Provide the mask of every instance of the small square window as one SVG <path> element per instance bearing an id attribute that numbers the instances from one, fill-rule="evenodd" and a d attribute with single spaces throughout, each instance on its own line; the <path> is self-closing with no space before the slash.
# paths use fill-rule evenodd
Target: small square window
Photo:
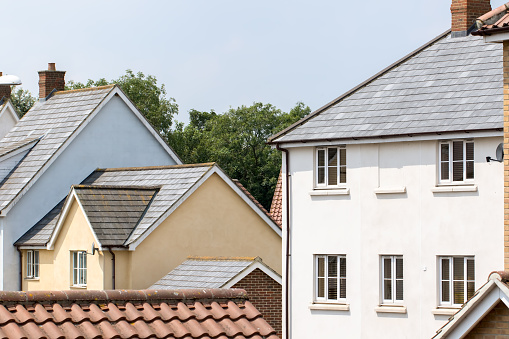
<path id="1" fill-rule="evenodd" d="M 441 306 L 460 306 L 473 296 L 475 289 L 475 262 L 474 257 L 469 257 L 456 256 L 452 257 L 439 257 L 439 302 Z"/>
<path id="2" fill-rule="evenodd" d="M 439 183 L 464 183 L 473 181 L 474 177 L 474 142 L 466 140 L 453 140 L 449 141 L 442 141 L 439 145 Z"/>
<path id="3" fill-rule="evenodd" d="M 334 188 L 346 184 L 346 147 L 323 147 L 321 148 L 317 148 L 316 153 L 316 187 L 329 187 Z"/>
<path id="4" fill-rule="evenodd" d="M 87 253 L 84 251 L 75 251 L 71 252 L 72 258 L 73 282 L 73 286 L 86 287 L 87 283 Z"/>
<path id="5" fill-rule="evenodd" d="M 315 301 L 324 302 L 337 302 L 346 300 L 346 257 L 339 255 L 315 255 Z"/>

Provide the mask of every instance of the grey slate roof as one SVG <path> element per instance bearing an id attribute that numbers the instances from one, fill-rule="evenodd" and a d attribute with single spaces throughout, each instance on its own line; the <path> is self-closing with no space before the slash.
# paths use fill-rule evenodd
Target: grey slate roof
<path id="1" fill-rule="evenodd" d="M 159 190 L 135 227 L 131 228 L 130 237 L 124 242 L 125 246 L 135 241 L 160 218 L 195 184 L 215 165 L 211 163 L 206 164 L 132 168 L 108 169 L 98 169 L 83 181 L 83 185 L 99 187 L 104 186 L 109 188 L 113 186 L 146 187 L 159 187 Z M 48 243 L 55 228 L 58 218 L 63 205 L 59 204 L 27 232 L 15 242 L 15 245 L 36 246 L 44 246 Z"/>
<path id="2" fill-rule="evenodd" d="M 100 87 L 82 90 L 57 92 L 48 100 L 44 102 L 37 102 L 34 106 L 11 130 L 0 142 L 0 152 L 4 152 L 39 138 L 37 143 L 13 171 L 8 178 L 0 187 L 0 210 L 5 209 L 22 191 L 27 185 L 62 146 L 85 120 L 112 90 L 115 86 Z"/>
<path id="3" fill-rule="evenodd" d="M 73 188 L 98 239 L 103 246 L 119 246 L 123 245 L 143 215 L 158 190 L 157 188 L 113 186 L 109 187 L 101 186 L 77 186 Z"/>
<path id="4" fill-rule="evenodd" d="M 271 137 L 268 141 L 281 142 L 359 138 L 429 133 L 503 129 L 502 45 L 485 43 L 481 37 L 468 36 L 463 38 L 451 38 L 448 31 L 435 41 L 426 45 L 420 50 L 385 70 L 359 87 L 311 114 L 289 128 Z"/>
<path id="5" fill-rule="evenodd" d="M 184 289 L 207 288 L 222 288 L 232 279 L 251 265 L 257 258 L 189 258 L 149 288 L 150 289 Z"/>

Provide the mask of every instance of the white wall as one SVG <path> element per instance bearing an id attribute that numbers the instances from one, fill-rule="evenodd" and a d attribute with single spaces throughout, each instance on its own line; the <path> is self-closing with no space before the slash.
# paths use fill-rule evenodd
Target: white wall
<path id="1" fill-rule="evenodd" d="M 3 260 L 4 270 L 3 290 L 14 290 L 19 288 L 19 255 L 13 243 L 38 221 L 69 193 L 71 185 L 80 183 L 97 168 L 166 165 L 172 165 L 176 163 L 119 97 L 115 96 L 111 99 L 50 167 L 16 204 L 4 218 L 4 256 Z"/>
<path id="2" fill-rule="evenodd" d="M 478 187 L 478 192 L 432 193 L 431 189 L 437 184 L 438 141 L 423 141 L 377 144 L 347 145 L 347 187 L 351 190 L 349 195 L 327 196 L 312 196 L 314 147 L 290 148 L 292 272 L 291 286 L 292 338 L 334 337 L 353 338 L 371 338 L 376 337 L 393 338 L 430 338 L 446 321 L 449 316 L 436 316 L 431 313 L 438 306 L 437 277 L 437 255 L 475 255 L 476 289 L 485 283 L 491 270 L 503 270 L 503 164 L 494 162 L 486 163 L 485 156 L 494 156 L 497 145 L 502 142 L 501 138 L 475 138 L 475 183 Z M 350 311 L 311 311 L 308 306 L 313 302 L 313 254 L 345 254 L 347 258 L 347 301 L 350 305 Z M 380 303 L 380 255 L 404 255 L 404 304 L 407 308 L 407 314 L 376 313 L 375 309 Z M 377 195 L 373 191 L 379 186 L 383 188 L 406 186 L 406 193 Z"/>
<path id="3" fill-rule="evenodd" d="M 4 108 L 4 109 L 0 111 L 0 139 L 2 139 L 12 128 L 16 124 L 18 120 L 16 120 L 15 116 L 16 114 L 12 108 L 11 104 L 9 102 Z"/>

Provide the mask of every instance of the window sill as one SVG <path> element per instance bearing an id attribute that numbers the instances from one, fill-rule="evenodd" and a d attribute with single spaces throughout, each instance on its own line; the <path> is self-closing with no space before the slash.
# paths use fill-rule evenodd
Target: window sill
<path id="1" fill-rule="evenodd" d="M 477 185 L 468 185 L 470 186 L 464 185 L 460 185 L 458 186 L 438 186 L 434 187 L 431 189 L 432 193 L 441 193 L 460 192 L 477 192 L 478 188 Z"/>
<path id="2" fill-rule="evenodd" d="M 349 311 L 349 304 L 338 304 L 318 303 L 314 303 L 309 305 L 309 309 L 311 310 L 338 311 Z"/>
<path id="3" fill-rule="evenodd" d="M 310 192 L 309 193 L 310 196 L 328 196 L 345 195 L 349 195 L 350 193 L 350 189 L 348 188 L 345 188 L 341 189 L 320 189 L 314 190 Z"/>
<path id="4" fill-rule="evenodd" d="M 86 284 L 85 286 L 72 285 L 71 287 L 70 285 L 70 289 L 87 289 L 87 288 Z"/>
<path id="5" fill-rule="evenodd" d="M 41 279 L 39 278 L 35 278 L 25 277 L 24 280 L 27 281 L 38 281 Z"/>
<path id="6" fill-rule="evenodd" d="M 378 313 L 392 313 L 405 314 L 407 313 L 407 309 L 406 306 L 400 305 L 381 305 L 377 307 L 375 307 L 375 311 Z"/>
<path id="7" fill-rule="evenodd" d="M 389 187 L 385 188 L 381 187 L 375 189 L 374 192 L 376 194 L 397 194 L 406 193 L 406 187 L 404 186 L 400 187 Z"/>
<path id="8" fill-rule="evenodd" d="M 451 316 L 458 312 L 461 309 L 459 308 L 437 308 L 431 311 L 433 315 L 438 315 Z"/>

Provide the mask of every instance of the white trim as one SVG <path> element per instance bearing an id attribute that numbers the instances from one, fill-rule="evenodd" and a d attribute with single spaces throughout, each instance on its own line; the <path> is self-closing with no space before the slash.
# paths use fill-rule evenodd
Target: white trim
<path id="1" fill-rule="evenodd" d="M 223 180 L 226 183 L 268 224 L 272 229 L 275 232 L 282 238 L 282 230 L 257 206 L 253 202 L 218 166 L 215 163 L 208 171 L 204 173 L 200 179 L 184 194 L 161 216 L 142 234 L 133 239 L 134 235 L 133 233 L 124 244 L 129 246 L 129 250 L 135 250 L 137 246 L 157 228 L 162 222 L 166 220 L 171 213 L 172 213 L 208 179 L 214 173 L 220 176 Z"/>
<path id="2" fill-rule="evenodd" d="M 455 186 L 453 185 L 450 185 L 446 186 L 438 186 L 431 188 L 431 192 L 434 193 L 441 193 L 460 192 L 477 192 L 478 190 L 478 186 L 476 185 L 459 185 Z"/>
<path id="3" fill-rule="evenodd" d="M 489 35 L 487 35 L 483 36 L 485 44 L 486 43 L 502 43 L 507 40 L 509 40 L 509 32 L 498 32 L 500 33 L 496 33 Z"/>
<path id="4" fill-rule="evenodd" d="M 29 151 L 38 141 L 39 143 L 40 137 L 36 139 L 32 140 L 21 146 L 10 151 L 8 151 L 2 155 L 0 155 L 0 162 L 6 161 L 7 160 L 17 155 L 26 151 Z"/>
<path id="5" fill-rule="evenodd" d="M 500 131 L 492 130 L 494 131 L 475 132 L 439 133 L 441 134 L 436 133 L 423 135 L 392 137 L 390 136 L 353 139 L 355 138 L 333 140 L 329 141 L 322 141 L 296 142 L 289 141 L 287 142 L 277 142 L 281 147 L 288 148 L 313 147 L 324 146 L 363 144 L 377 144 L 397 142 L 428 141 L 450 139 L 466 139 L 488 137 L 503 137 L 502 125 Z"/>
<path id="6" fill-rule="evenodd" d="M 73 200 L 76 201 L 83 214 L 96 243 L 98 244 L 98 250 L 102 252 L 102 247 L 92 226 L 87 215 L 85 210 L 82 205 L 75 191 L 74 187 L 72 187 L 70 192 L 67 198 L 52 235 L 46 247 L 47 250 L 53 250 L 56 240 L 66 218 Z"/>
<path id="7" fill-rule="evenodd" d="M 328 196 L 345 195 L 349 195 L 350 193 L 350 189 L 348 188 L 344 188 L 342 189 L 317 189 L 309 192 L 310 197 L 311 196 Z"/>
<path id="8" fill-rule="evenodd" d="M 254 261 L 251 264 L 221 287 L 222 288 L 230 288 L 256 269 L 259 269 L 267 275 L 272 279 L 281 285 L 282 285 L 282 277 L 262 262 L 258 261 Z"/>
<path id="9" fill-rule="evenodd" d="M 24 245 L 22 246 L 16 246 L 21 250 L 47 250 L 47 246 L 35 245 L 36 246 Z"/>
<path id="10" fill-rule="evenodd" d="M 7 108 L 9 108 L 8 111 L 9 111 L 11 116 L 16 120 L 14 121 L 18 122 L 20 119 L 17 114 L 15 109 L 10 99 L 9 100 L 8 99 L 4 105 L 3 104 L 4 108 L 0 111 L 0 115 L 2 115 L 5 110 L 6 112 Z"/>
<path id="11" fill-rule="evenodd" d="M 127 97 L 116 84 L 103 99 L 82 122 L 76 129 L 50 158 L 38 171 L 26 185 L 23 189 L 18 192 L 15 198 L 11 200 L 5 208 L 0 210 L 1 214 L 6 215 L 28 190 L 45 172 L 59 156 L 72 142 L 94 118 L 103 107 L 117 94 L 139 119 L 149 131 L 163 147 L 174 161 L 175 160 L 177 165 L 183 164 L 174 151 L 168 146 L 157 132 L 153 128 L 135 107 Z"/>
<path id="12" fill-rule="evenodd" d="M 407 309 L 406 306 L 400 305 L 402 306 L 390 305 L 391 306 L 385 305 L 382 305 L 375 307 L 375 312 L 380 313 L 392 313 L 405 314 L 407 313 Z"/>
<path id="13" fill-rule="evenodd" d="M 307 307 L 311 310 L 333 311 L 349 311 L 350 309 L 349 305 L 348 303 L 342 304 L 328 304 L 316 303 L 312 303 Z"/>
<path id="14" fill-rule="evenodd" d="M 406 193 L 406 187 L 404 186 L 400 187 L 386 187 L 388 188 L 380 187 L 374 189 L 374 193 L 377 194 L 397 194 Z"/>

